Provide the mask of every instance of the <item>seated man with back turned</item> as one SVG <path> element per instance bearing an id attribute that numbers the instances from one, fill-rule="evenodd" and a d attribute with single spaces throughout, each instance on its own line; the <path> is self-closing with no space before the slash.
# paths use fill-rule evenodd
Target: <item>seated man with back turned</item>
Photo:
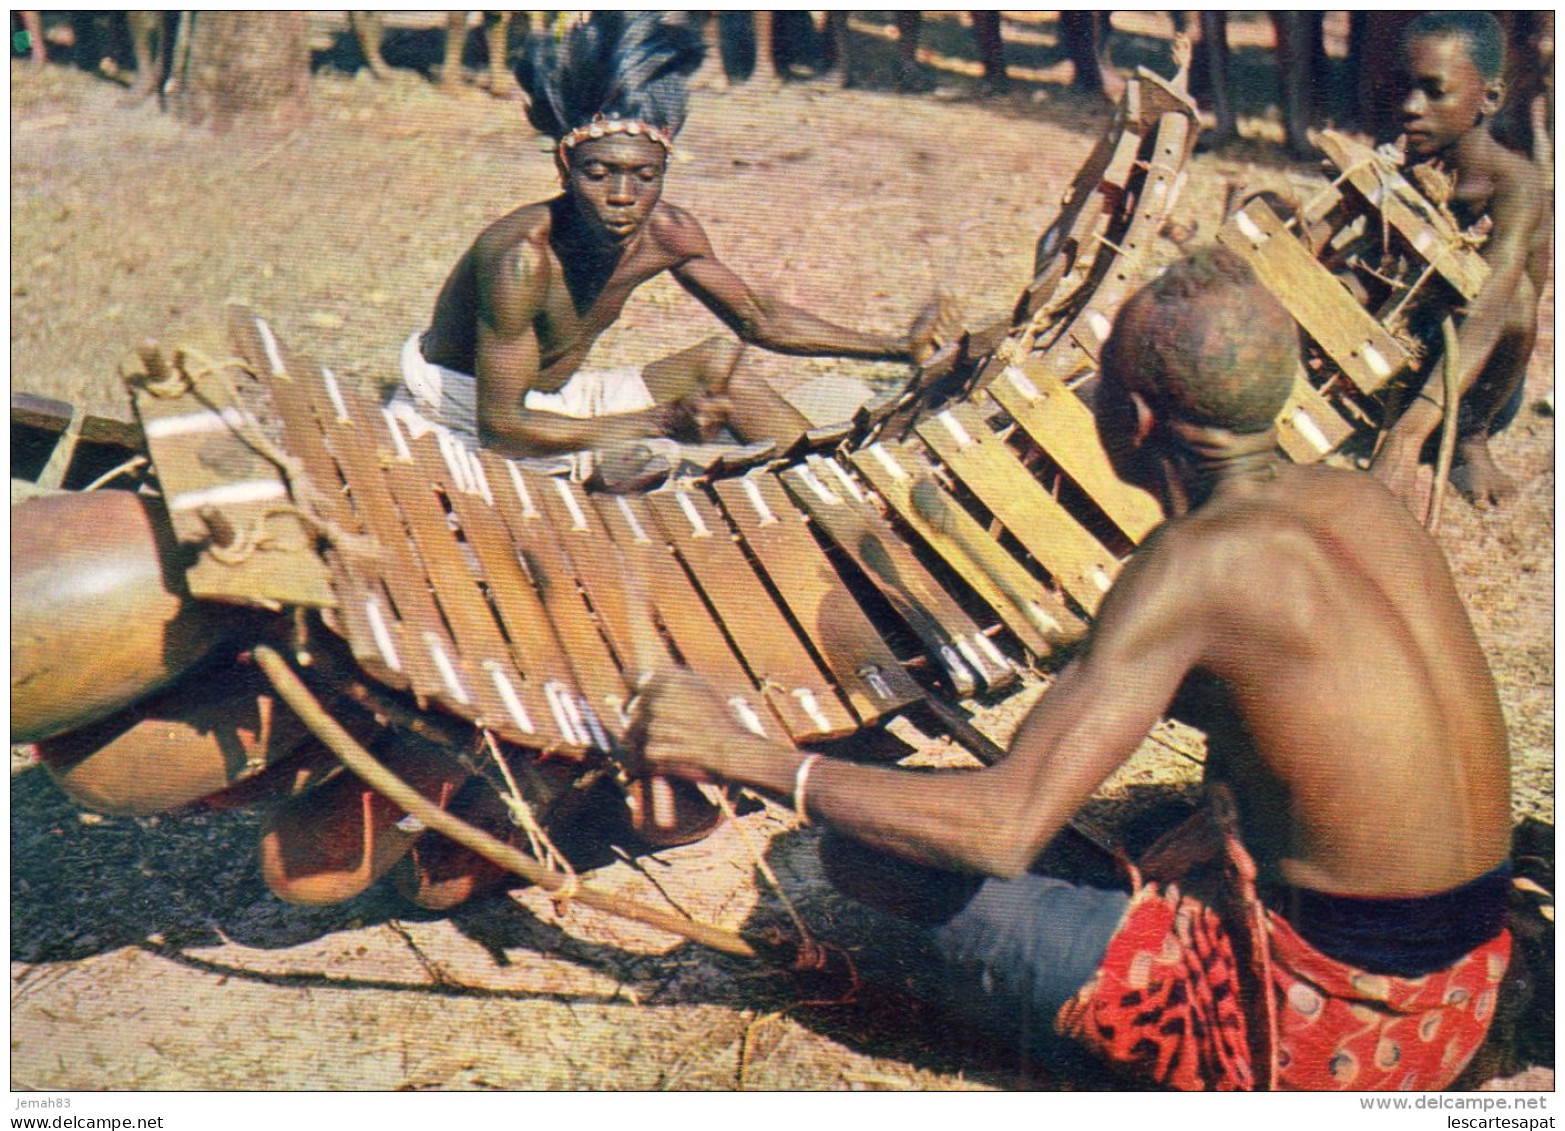
<path id="1" fill-rule="evenodd" d="M 651 771 L 740 782 L 793 800 L 801 815 L 831 824 L 825 863 L 839 887 L 926 924 L 953 1007 L 1020 1038 L 1046 1063 L 1086 1049 L 1128 1073 L 1175 1088 L 1435 1088 L 1451 1082 L 1485 1037 L 1512 948 L 1507 916 L 1510 781 L 1507 740 L 1495 686 L 1440 549 L 1377 481 L 1358 472 L 1294 465 L 1277 451 L 1273 427 L 1300 356 L 1294 323 L 1236 256 L 1214 249 L 1181 261 L 1124 305 L 1104 354 L 1098 427 L 1121 475 L 1159 493 L 1169 516 L 1122 570 L 1085 645 L 1018 728 L 1006 759 L 978 772 L 919 773 L 807 756 L 744 732 L 692 672 L 667 672 L 650 681 L 633 731 Z M 1179 695 L 1179 714 L 1208 730 L 1207 804 L 1142 858 L 1128 893 L 1080 886 L 1027 871 L 1040 852 L 1137 746 Z M 929 892 L 955 889 L 956 897 L 934 907 Z"/>
<path id="2" fill-rule="evenodd" d="M 564 192 L 553 199 L 520 207 L 489 226 L 452 270 L 437 301 L 430 329 L 408 341 L 401 354 L 404 384 L 395 399 L 480 445 L 508 456 L 541 457 L 603 449 L 656 436 L 691 442 L 710 439 L 725 425 L 745 443 L 775 441 L 784 448 L 810 427 L 804 417 L 742 363 L 745 342 L 788 354 L 919 361 L 934 352 L 936 334 L 947 332 L 956 315 L 939 303 L 922 313 L 906 337 L 854 332 L 752 291 L 714 252 L 702 227 L 691 214 L 661 198 L 672 140 L 684 121 L 687 77 L 702 60 L 702 37 L 687 25 L 649 13 L 600 12 L 571 28 L 562 41 L 536 36 L 518 72 L 533 125 L 556 140 L 555 157 Z M 732 329 L 741 341 L 718 336 L 638 369 L 581 370 L 595 340 L 615 321 L 633 290 L 665 270 Z"/>
<path id="3" fill-rule="evenodd" d="M 1403 39 L 1404 95 L 1401 110 L 1408 163 L 1433 165 L 1455 181 L 1450 206 L 1459 222 L 1470 227 L 1487 218 L 1491 227 L 1481 252 L 1491 274 L 1458 328 L 1458 446 L 1450 480 L 1479 507 L 1503 502 L 1516 487 L 1494 462 L 1487 441 L 1513 421 L 1522 401 L 1525 377 L 1535 342 L 1539 298 L 1549 276 L 1553 237 L 1551 152 L 1541 96 L 1532 107 L 1533 158 L 1506 147 L 1493 133 L 1493 122 L 1504 101 L 1505 40 L 1499 22 L 1488 12 L 1431 12 L 1411 22 Z M 1438 360 L 1417 396 L 1409 402 L 1374 459 L 1373 472 L 1399 495 L 1411 495 L 1414 472 L 1426 440 L 1441 422 L 1444 391 Z"/>

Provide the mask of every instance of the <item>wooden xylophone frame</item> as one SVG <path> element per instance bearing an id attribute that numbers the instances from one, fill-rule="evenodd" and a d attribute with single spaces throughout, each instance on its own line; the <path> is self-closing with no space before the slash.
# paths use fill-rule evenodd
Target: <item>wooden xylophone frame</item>
<path id="1" fill-rule="evenodd" d="M 1157 500 L 1117 479 L 1097 437 L 1089 387 L 1116 309 L 1175 249 L 1160 243 L 1200 127 L 1180 73 L 1171 83 L 1144 72 L 1130 84 L 1115 119 L 1063 197 L 1060 215 L 1038 242 L 1035 272 L 1009 323 L 975 334 L 841 427 L 815 431 L 789 453 L 740 453 L 644 496 L 598 495 L 432 433 L 419 437 L 325 369 L 289 351 L 265 320 L 240 307 L 230 313 L 230 359 L 179 346 L 143 353 L 127 373 L 155 486 L 178 540 L 197 551 L 185 579 L 195 600 L 260 607 L 279 614 L 267 665 L 291 655 L 300 683 L 348 711 L 415 734 L 473 771 L 552 766 L 561 780 L 619 773 L 627 703 L 649 663 L 682 663 L 706 675 L 738 718 L 758 734 L 862 757 L 896 758 L 908 751 L 883 732 L 887 720 L 913 714 L 989 763 L 1002 753 L 968 724 L 956 701 L 1006 697 L 1082 634 L 1125 559 L 1162 518 Z M 1230 217 L 1217 238 L 1247 260 L 1305 330 L 1307 365 L 1279 421 L 1283 447 L 1297 460 L 1321 459 L 1380 424 L 1372 399 L 1410 359 L 1400 331 L 1404 295 L 1381 293 L 1379 311 L 1366 310 L 1327 265 L 1346 231 L 1366 229 L 1420 268 L 1411 289 L 1451 306 L 1477 293 L 1483 264 L 1407 182 L 1347 140 L 1328 135 L 1325 149 L 1342 175 L 1291 219 L 1252 199 Z M 85 430 L 77 412 L 13 398 L 13 420 L 78 443 Z M 225 794 L 242 802 L 260 778 L 288 767 L 247 766 Z M 432 803 L 442 808 L 460 785 L 447 782 Z M 277 429 L 264 428 L 253 405 L 263 404 Z"/>

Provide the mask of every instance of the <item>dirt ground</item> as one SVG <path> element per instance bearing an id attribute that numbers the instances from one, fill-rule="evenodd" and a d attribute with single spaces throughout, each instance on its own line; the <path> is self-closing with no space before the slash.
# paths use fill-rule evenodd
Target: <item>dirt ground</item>
<path id="1" fill-rule="evenodd" d="M 132 821 L 76 812 L 38 771 L 11 778 L 11 1084 L 14 1089 L 529 1089 L 1087 1089 L 1093 1080 L 1060 1080 L 927 1014 L 896 990 L 868 986 L 852 1004 L 813 1004 L 844 989 L 723 956 L 523 890 L 439 916 L 414 911 L 386 890 L 325 910 L 287 907 L 268 893 L 257 872 L 255 815 L 198 813 Z M 424 324 L 447 269 L 491 218 L 557 188 L 547 145 L 528 129 L 520 107 L 468 91 L 450 98 L 411 72 L 386 85 L 326 67 L 316 75 L 312 121 L 287 135 L 189 131 L 153 106 L 123 108 L 115 85 L 60 65 L 37 71 L 11 63 L 11 387 L 81 401 L 100 412 L 129 416 L 114 370 L 125 350 L 241 298 L 268 317 L 284 340 L 372 391 L 391 379 L 400 342 Z M 1004 101 L 969 98 L 971 66 L 940 71 L 941 93 L 900 97 L 878 84 L 845 93 L 813 83 L 697 90 L 666 194 L 701 217 L 721 256 L 756 286 L 862 328 L 900 328 L 939 286 L 957 296 L 976 325 L 1009 310 L 1030 273 L 1034 240 L 1054 216 L 1061 191 L 1107 121 L 1107 109 L 1069 96 L 1051 28 L 1013 28 L 1029 76 Z M 1553 288 L 1549 290 L 1523 414 L 1495 448 L 1524 490 L 1504 511 L 1479 513 L 1454 500 L 1440 534 L 1498 680 L 1514 747 L 1515 812 L 1554 820 L 1554 418 L 1539 403 L 1554 387 Z M 591 881 L 731 927 L 781 917 L 741 832 L 757 843 L 813 932 L 861 958 L 892 929 L 831 892 L 815 858 L 816 833 L 765 809 L 687 849 L 604 862 Z M 1320 173 L 1273 156 L 1276 122 L 1252 106 L 1241 151 L 1195 158 L 1178 218 L 1209 239 L 1231 182 L 1306 196 Z M 596 350 L 597 363 L 642 363 L 721 330 L 712 316 L 665 278 L 645 287 Z M 1107 821 L 1143 792 L 1188 790 L 1195 768 L 1152 744 L 1107 787 L 1095 810 Z M 777 359 L 769 371 L 781 387 L 834 367 L 879 379 L 899 368 Z M 984 713 L 981 725 L 1002 743 L 1036 688 Z M 1133 37 L 1116 54 L 1155 63 L 1161 39 Z M 933 20 L 932 43 L 956 36 L 955 24 Z"/>

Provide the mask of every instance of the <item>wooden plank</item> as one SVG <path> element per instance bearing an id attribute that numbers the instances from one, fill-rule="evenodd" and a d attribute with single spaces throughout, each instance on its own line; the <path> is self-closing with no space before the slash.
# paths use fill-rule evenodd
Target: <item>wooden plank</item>
<path id="1" fill-rule="evenodd" d="M 761 736 L 779 736 L 787 733 L 782 720 L 776 716 L 724 636 L 722 630 L 675 556 L 642 497 L 598 496 L 593 501 L 597 514 L 624 556 L 626 568 L 645 584 L 645 598 L 685 664 L 706 677 L 746 727 Z"/>
<path id="2" fill-rule="evenodd" d="M 532 685 L 556 682 L 572 692 L 576 691 L 574 674 L 541 600 L 510 541 L 499 508 L 507 499 L 495 494 L 478 454 L 462 449 L 474 476 L 468 490 L 456 489 L 446 493 L 463 535 L 477 558 L 488 591 L 510 643 L 510 649 L 521 675 Z"/>
<path id="3" fill-rule="evenodd" d="M 1407 353 L 1398 341 L 1354 300 L 1346 288 L 1286 228 L 1264 200 L 1251 200 L 1218 233 L 1218 241 L 1248 261 L 1265 287 L 1362 392 L 1374 393 L 1408 362 Z"/>
<path id="4" fill-rule="evenodd" d="M 1089 614 L 1093 614 L 1116 574 L 1120 563 L 1030 475 L 1012 450 L 989 429 L 975 409 L 964 403 L 941 413 L 918 428 L 921 437 L 1055 580 Z"/>
<path id="5" fill-rule="evenodd" d="M 1184 69 L 1169 79 L 1143 66 L 1137 66 L 1137 73 L 1140 116 L 1143 132 L 1161 122 L 1164 116 L 1172 114 L 1185 118 L 1191 127 L 1185 131 L 1184 151 L 1180 156 L 1180 164 L 1187 160 L 1194 148 L 1197 138 L 1198 106 L 1188 91 L 1188 70 Z"/>
<path id="6" fill-rule="evenodd" d="M 511 720 L 527 735 L 523 745 L 578 751 L 591 745 L 560 706 L 560 695 L 580 696 L 573 676 L 561 655 L 557 638 L 505 533 L 502 519 L 485 501 L 493 495 L 474 455 L 454 440 L 442 443 L 429 435 L 411 446 L 424 470 L 437 474 L 442 469 L 428 467 L 432 460 L 443 457 L 446 473 L 440 480 L 464 541 L 472 552 L 471 564 L 460 554 L 472 577 L 483 579 L 490 601 L 486 602 L 459 585 L 453 598 L 469 606 L 465 618 L 481 618 L 474 629 L 455 632 L 464 655 L 489 682 Z M 489 617 L 496 615 L 506 631 L 502 639 Z M 443 551 L 450 570 L 455 568 L 451 553 Z M 477 640 L 468 637 L 469 630 L 479 633 Z"/>
<path id="7" fill-rule="evenodd" d="M 635 665 L 638 641 L 632 621 L 623 563 L 615 545 L 581 487 L 561 475 L 538 479 L 534 499 L 549 519 L 557 546 L 561 549 L 622 670 L 628 671 Z"/>
<path id="8" fill-rule="evenodd" d="M 324 440 L 323 430 L 349 423 L 332 398 L 335 388 L 333 375 L 294 355 L 276 338 L 267 322 L 242 307 L 232 310 L 228 328 L 238 350 L 266 388 L 284 424 L 285 443 L 290 453 L 301 460 L 307 481 L 305 507 L 318 509 L 321 515 L 348 535 L 363 535 L 365 528 L 344 490 L 344 476 Z M 404 691 L 411 686 L 409 676 L 401 669 L 401 656 L 409 651 L 401 622 L 389 614 L 392 604 L 374 567 L 328 543 L 323 553 L 330 570 L 339 604 L 327 623 L 347 640 L 353 658 L 370 676 Z"/>
<path id="9" fill-rule="evenodd" d="M 514 710 L 520 702 L 508 702 L 491 674 L 496 669 L 513 678 L 516 670 L 493 615 L 478 586 L 478 580 L 452 530 L 436 492 L 449 474 L 440 456 L 434 434 L 410 442 L 392 429 L 401 429 L 397 422 L 371 417 L 371 425 L 377 444 L 396 453 L 382 460 L 385 478 L 417 550 L 454 647 L 448 655 L 444 641 L 425 640 L 446 682 L 451 682 L 448 667 L 457 674 L 453 689 L 465 692 L 459 713 L 516 744 L 546 746 L 531 712 Z"/>
<path id="10" fill-rule="evenodd" d="M 1096 254 L 1095 238 L 1104 212 L 1119 203 L 1133 169 L 1133 161 L 1143 141 L 1139 133 L 1127 127 L 1135 114 L 1123 112 L 1116 117 L 1116 126 L 1101 137 L 1061 198 L 1059 215 L 1038 241 L 1035 253 L 1035 277 L 1028 289 L 1028 309 L 1036 313 L 1067 280 L 1082 281 Z M 1057 256 L 1068 253 L 1071 259 L 1067 269 L 1059 273 L 1052 286 L 1047 281 Z M 1133 102 L 1139 88 L 1133 81 L 1127 87 L 1127 102 Z"/>
<path id="11" fill-rule="evenodd" d="M 1342 180 L 1361 204 L 1377 212 L 1420 256 L 1468 302 L 1476 299 L 1489 275 L 1488 266 L 1476 249 L 1461 243 L 1461 235 L 1426 201 L 1421 193 L 1399 172 L 1386 166 L 1368 147 L 1329 130 L 1321 133 L 1318 143 L 1328 159 L 1342 172 Z"/>
<path id="12" fill-rule="evenodd" d="M 294 514 L 283 471 L 241 439 L 236 430 L 261 434 L 259 426 L 237 402 L 232 389 L 220 375 L 201 380 L 199 396 L 191 388 L 174 395 L 154 394 L 144 382 L 133 383 L 134 403 L 177 539 L 200 550 L 185 574 L 189 591 L 196 598 L 265 607 L 298 606 L 325 608 L 336 604 L 328 569 L 316 551 L 314 533 Z"/>
<path id="13" fill-rule="evenodd" d="M 833 542 L 850 557 L 919 638 L 930 657 L 943 669 L 957 693 L 965 697 L 977 692 L 980 680 L 992 688 L 1004 687 L 1017 677 L 1013 667 L 928 571 L 879 513 L 864 498 L 861 491 L 834 462 L 812 456 L 805 464 L 782 471 L 781 480 L 791 496 Z"/>
<path id="14" fill-rule="evenodd" d="M 840 699 L 832 682 L 823 674 L 735 542 L 722 515 L 707 497 L 692 491 L 674 490 L 652 493 L 646 500 L 664 533 L 701 588 L 758 684 L 791 735 L 802 744 L 842 736 L 857 730 L 857 722 Z"/>
<path id="15" fill-rule="evenodd" d="M 478 586 L 478 577 L 455 539 L 440 496 L 454 492 L 450 484 L 453 476 L 446 466 L 434 433 L 415 439 L 403 438 L 412 459 L 391 459 L 383 469 L 424 563 L 427 576 L 458 647 L 470 659 L 500 659 L 505 649 L 496 624 Z"/>
<path id="16" fill-rule="evenodd" d="M 341 475 L 323 440 L 322 421 L 338 419 L 335 408 L 328 409 L 330 416 L 320 416 L 315 406 L 317 390 L 322 402 L 329 400 L 326 382 L 334 379 L 284 348 L 265 321 L 245 311 L 235 309 L 230 316 L 230 333 L 239 351 L 264 386 L 283 423 L 285 445 L 290 454 L 298 458 L 315 496 L 312 502 L 322 510 L 323 516 L 347 529 L 359 529 L 341 494 Z"/>
<path id="17" fill-rule="evenodd" d="M 1036 656 L 1047 656 L 1058 646 L 1080 636 L 1086 627 L 1057 594 L 1048 590 L 993 539 L 976 519 L 936 482 L 931 464 L 914 450 L 900 443 L 875 444 L 852 455 L 853 463 L 886 502 L 974 589 L 1025 647 Z"/>
<path id="18" fill-rule="evenodd" d="M 1127 537 L 1137 544 L 1164 519 L 1161 506 L 1150 493 L 1120 479 L 1102 445 L 1092 411 L 1052 373 L 1033 358 L 1019 366 L 1009 366 L 1001 378 L 990 385 L 988 391 L 1025 433 L 1088 495 Z"/>
<path id="19" fill-rule="evenodd" d="M 1066 383 L 1083 368 L 1095 368 L 1103 345 L 1112 329 L 1113 317 L 1132 287 L 1142 282 L 1150 265 L 1148 260 L 1165 220 L 1177 200 L 1185 178 L 1183 168 L 1192 122 L 1185 113 L 1163 113 L 1154 132 L 1149 160 L 1138 190 L 1135 212 L 1117 243 L 1105 247 L 1114 253 L 1105 270 L 1093 272 L 1099 279 L 1090 297 L 1065 328 L 1048 343 L 1044 357 L 1049 373 Z"/>
<path id="20" fill-rule="evenodd" d="M 1318 258 L 1354 221 L 1356 215 L 1339 189 L 1330 184 L 1321 188 L 1310 198 L 1298 219 L 1296 226 L 1307 245 L 1312 256 Z"/>
<path id="21" fill-rule="evenodd" d="M 820 657 L 860 720 L 869 725 L 924 698 L 921 688 L 906 672 L 843 582 L 818 542 L 805 526 L 806 521 L 773 476 L 756 471 L 742 478 L 719 480 L 712 485 L 725 510 Z"/>
<path id="22" fill-rule="evenodd" d="M 67 402 L 13 389 L 10 394 L 10 414 L 13 427 L 18 425 L 57 435 L 65 431 L 77 409 Z M 83 414 L 79 438 L 81 443 L 106 445 L 125 448 L 128 453 L 140 450 L 145 444 L 139 424 L 91 414 Z"/>
<path id="23" fill-rule="evenodd" d="M 578 720 L 580 709 L 573 713 L 567 704 L 583 702 L 582 691 L 548 612 L 510 540 L 497 504 L 505 504 L 507 496 L 495 494 L 477 453 L 466 453 L 481 487 L 477 494 L 455 490 L 449 497 L 463 533 L 480 562 L 492 601 L 509 638 L 512 653 L 525 685 L 520 689 L 525 704 L 533 704 L 532 717 L 546 719 L 559 747 L 571 751 L 593 747 L 595 741 Z"/>
<path id="24" fill-rule="evenodd" d="M 1295 377 L 1293 387 L 1277 419 L 1279 444 L 1293 461 L 1304 464 L 1318 461 L 1334 450 L 1354 432 L 1353 426 L 1330 402 L 1327 397 L 1317 390 L 1301 375 Z"/>
<path id="25" fill-rule="evenodd" d="M 378 546 L 382 563 L 381 578 L 395 606 L 395 618 L 401 622 L 400 631 L 386 634 L 396 654 L 394 665 L 406 670 L 416 696 L 435 701 L 462 717 L 470 717 L 471 696 L 451 660 L 457 653 L 428 588 L 426 573 L 380 468 L 384 457 L 375 450 L 377 435 L 371 425 L 380 423 L 380 435 L 386 435 L 379 408 L 350 390 L 343 389 L 346 422 L 335 426 L 327 437 L 329 447 L 343 473 L 351 497 L 366 530 Z M 389 621 L 393 611 L 376 609 L 372 616 Z"/>
<path id="26" fill-rule="evenodd" d="M 561 705 L 580 716 L 580 724 L 596 743 L 607 750 L 609 735 L 623 732 L 622 710 L 629 693 L 618 663 L 577 586 L 576 572 L 540 502 L 544 489 L 552 490 L 549 477 L 528 472 L 489 451 L 478 453 L 512 543 L 533 582 L 575 676 L 583 698 Z"/>

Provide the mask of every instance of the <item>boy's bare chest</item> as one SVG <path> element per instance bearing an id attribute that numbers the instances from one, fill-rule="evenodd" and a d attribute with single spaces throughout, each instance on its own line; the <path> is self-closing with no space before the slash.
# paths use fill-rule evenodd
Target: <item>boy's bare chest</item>
<path id="1" fill-rule="evenodd" d="M 1494 228 L 1494 217 L 1504 195 L 1499 182 L 1493 177 L 1471 177 L 1458 182 L 1449 206 L 1453 215 L 1464 228 L 1480 230 L 1491 241 L 1500 235 Z M 1523 234 L 1522 246 L 1526 249 L 1529 273 L 1537 285 L 1542 282 L 1537 264 L 1552 251 L 1553 237 L 1552 209 L 1543 209 L 1536 223 L 1529 226 Z"/>

